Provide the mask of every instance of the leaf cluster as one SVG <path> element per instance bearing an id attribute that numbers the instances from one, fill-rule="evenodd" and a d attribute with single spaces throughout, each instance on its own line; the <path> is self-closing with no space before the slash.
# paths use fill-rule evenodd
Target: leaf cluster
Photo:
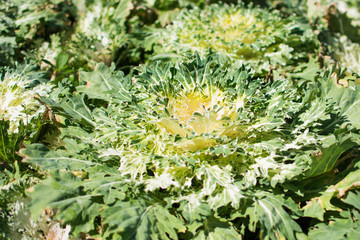
<path id="1" fill-rule="evenodd" d="M 112 239 L 318 239 L 328 236 L 332 239 L 358 239 L 359 193 L 360 93 L 357 66 L 358 22 L 359 17 L 357 1 L 340 1 L 263 1 L 123 0 L 119 1 L 89 0 L 60 1 L 56 0 L 14 1 L 0 1 L 0 57 L 1 63 L 0 88 L 0 239 L 51 239 L 55 238 Z"/>

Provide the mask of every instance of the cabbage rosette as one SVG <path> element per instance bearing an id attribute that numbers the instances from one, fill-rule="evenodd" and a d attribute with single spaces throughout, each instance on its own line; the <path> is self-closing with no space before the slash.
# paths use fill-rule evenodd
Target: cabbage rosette
<path id="1" fill-rule="evenodd" d="M 160 58 L 164 53 L 174 52 L 181 55 L 185 53 L 192 53 L 197 52 L 201 55 L 205 55 L 210 52 L 215 52 L 227 56 L 233 61 L 249 64 L 258 71 L 256 73 L 267 73 L 272 67 L 279 66 L 286 66 L 296 62 L 306 61 L 308 53 L 315 53 L 318 45 L 316 37 L 311 28 L 305 20 L 301 18 L 293 16 L 284 19 L 278 11 L 271 11 L 250 6 L 251 7 L 224 5 L 211 5 L 202 10 L 196 9 L 183 11 L 165 30 L 152 32 L 151 37 L 157 39 L 161 46 L 155 46 L 155 51 Z"/>
<path id="2" fill-rule="evenodd" d="M 60 101 L 42 99 L 55 113 L 64 117 L 61 130 L 62 145 L 50 148 L 40 144 L 32 144 L 22 151 L 26 161 L 38 165 L 45 170 L 53 170 L 51 176 L 36 186 L 31 194 L 32 200 L 30 208 L 36 216 L 46 206 L 60 210 L 57 217 L 72 227 L 72 234 L 76 236 L 82 232 L 95 232 L 105 239 L 129 238 L 192 239 L 221 239 L 225 235 L 227 239 L 238 239 L 258 230 L 269 235 L 269 239 L 295 239 L 303 233 L 295 219 L 301 216 L 311 216 L 311 212 L 299 208 L 300 203 L 310 200 L 324 174 L 332 174 L 335 168 L 344 167 L 344 154 L 359 144 L 358 115 L 359 90 L 352 82 L 347 89 L 332 78 L 333 71 L 320 73 L 313 81 L 300 79 L 295 83 L 282 77 L 267 83 L 262 79 L 253 78 L 253 70 L 244 68 L 226 68 L 217 58 L 195 56 L 190 60 L 180 63 L 155 63 L 151 66 L 140 66 L 132 78 L 102 64 L 97 65 L 96 71 L 80 73 L 80 78 L 87 84 L 77 87 L 77 93 L 67 95 Z M 325 200 L 337 193 L 327 193 Z M 298 195 L 299 189 L 307 195 Z"/>
<path id="3" fill-rule="evenodd" d="M 28 125 L 33 119 L 38 117 L 45 111 L 45 107 L 35 97 L 47 97 L 54 85 L 47 83 L 43 73 L 35 73 L 35 70 L 38 70 L 38 67 L 32 63 L 28 64 L 24 63 L 25 64 L 18 65 L 14 68 L 5 67 L 1 69 L 2 73 L 0 83 L 0 119 L 7 121 L 9 121 L 9 130 L 12 132 L 17 132 L 18 130 L 20 120 L 24 125 Z"/>

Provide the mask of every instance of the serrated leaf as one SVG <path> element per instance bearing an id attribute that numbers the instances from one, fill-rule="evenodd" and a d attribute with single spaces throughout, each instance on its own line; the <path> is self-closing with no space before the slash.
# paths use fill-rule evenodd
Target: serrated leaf
<path id="1" fill-rule="evenodd" d="M 346 239 L 350 240 L 357 239 L 360 235 L 360 225 L 358 220 L 360 215 L 356 210 L 351 213 L 348 211 L 342 213 L 340 217 L 332 217 L 328 223 L 329 224 L 323 223 L 316 224 L 314 228 L 309 231 L 309 235 L 310 239 L 319 240 L 325 239 L 327 238 L 337 240 L 341 240 Z"/>
<path id="2" fill-rule="evenodd" d="M 310 81 L 312 81 L 314 80 L 316 75 L 320 72 L 320 65 L 317 59 L 315 58 L 310 58 L 308 63 L 303 63 L 297 66 L 293 71 L 295 73 L 290 73 L 291 77 L 298 78 Z"/>
<path id="3" fill-rule="evenodd" d="M 321 221 L 325 220 L 324 219 L 323 214 L 324 216 L 325 211 L 322 205 L 321 206 L 321 201 L 319 204 L 319 201 L 320 199 L 315 198 L 313 199 L 307 203 L 307 205 L 303 207 L 304 212 L 304 216 L 317 218 L 318 219 Z"/>
<path id="4" fill-rule="evenodd" d="M 344 116 L 346 116 L 351 123 L 357 128 L 360 128 L 360 118 L 358 113 L 360 112 L 360 86 L 357 86 L 353 83 L 347 82 L 348 86 L 349 87 L 345 87 L 337 82 L 342 79 L 339 79 L 335 76 L 328 79 L 327 87 L 327 91 L 326 95 L 329 101 L 334 101 L 339 108 L 339 113 Z"/>
<path id="5" fill-rule="evenodd" d="M 194 239 L 199 240 L 226 239 L 237 240 L 242 239 L 242 236 L 234 229 L 235 228 L 228 223 L 227 223 L 213 216 L 209 216 L 208 218 L 203 221 L 203 225 L 201 228 L 197 230 L 197 232 L 193 238 Z"/>
<path id="6" fill-rule="evenodd" d="M 185 231 L 185 227 L 182 221 L 173 215 L 166 209 L 160 206 L 147 206 L 144 201 L 139 199 L 125 202 L 117 202 L 114 206 L 106 208 L 102 213 L 102 215 L 105 219 L 104 223 L 109 226 L 105 233 L 105 237 L 109 236 L 112 234 L 116 233 L 124 239 L 178 239 L 178 232 Z"/>
<path id="7" fill-rule="evenodd" d="M 220 207 L 225 206 L 229 204 L 235 209 L 239 209 L 240 202 L 244 197 L 243 193 L 240 190 L 235 184 L 229 184 L 228 186 L 214 194 L 212 196 L 208 201 L 208 202 L 212 209 L 216 209 Z"/>
<path id="8" fill-rule="evenodd" d="M 323 146 L 320 151 L 316 156 L 312 157 L 312 161 L 309 169 L 305 177 L 313 177 L 319 175 L 328 171 L 332 170 L 342 154 L 346 151 L 355 146 L 359 144 L 357 143 L 358 139 L 358 135 L 352 133 L 346 134 L 340 132 L 340 134 L 336 136 L 331 136 L 327 138 L 323 141 Z"/>
<path id="9" fill-rule="evenodd" d="M 133 8 L 134 7 L 131 1 L 132 0 L 122 0 L 117 6 L 117 7 L 114 11 L 114 19 L 116 19 L 119 24 L 126 20 L 127 16 L 131 13 L 130 12 Z"/>
<path id="10" fill-rule="evenodd" d="M 331 111 L 326 103 L 324 99 L 318 98 L 316 99 L 315 99 L 311 102 L 311 106 L 303 113 L 299 115 L 299 120 L 303 123 L 297 128 L 306 128 L 310 126 L 317 126 L 315 125 L 320 123 L 318 122 L 324 121 L 331 118 L 330 113 Z"/>
<path id="11" fill-rule="evenodd" d="M 93 115 L 91 111 L 85 102 L 84 97 L 85 99 L 85 95 L 81 95 L 77 93 L 75 93 L 71 95 L 69 94 L 63 98 L 62 98 L 60 102 L 56 102 L 50 99 L 44 98 L 41 100 L 55 111 L 57 114 L 62 115 L 66 117 L 71 119 L 72 118 L 80 123 L 81 123 L 88 126 L 94 127 L 97 125 L 96 124 L 93 120 Z"/>
<path id="12" fill-rule="evenodd" d="M 80 170 L 85 169 L 90 166 L 99 165 L 99 163 L 93 162 L 83 158 L 79 156 L 72 156 L 65 152 L 59 152 L 51 150 L 47 147 L 41 144 L 33 144 L 26 148 L 21 150 L 21 154 L 25 157 L 24 161 L 38 165 L 45 169 L 59 169 Z"/>
<path id="13" fill-rule="evenodd" d="M 284 200 L 273 195 L 265 192 L 260 192 L 258 195 L 259 198 L 254 200 L 254 205 L 246 210 L 246 215 L 249 215 L 250 219 L 250 223 L 251 227 L 250 230 L 254 231 L 257 223 L 260 222 L 260 228 L 262 233 L 267 236 L 271 239 L 277 239 L 277 234 L 283 236 L 287 239 L 295 239 L 295 232 L 302 232 L 301 228 L 293 219 L 283 208 L 283 206 L 293 210 L 295 203 L 288 204 Z"/>
<path id="14" fill-rule="evenodd" d="M 214 166 L 204 166 L 198 169 L 196 176 L 199 179 L 204 179 L 202 192 L 206 195 L 211 195 L 215 190 L 217 186 L 220 186 L 225 188 L 230 186 L 234 181 L 232 176 L 229 170 L 227 169 L 221 169 L 216 165 Z"/>
<path id="15" fill-rule="evenodd" d="M 85 191 L 90 191 L 95 194 L 99 194 L 103 196 L 103 200 L 106 205 L 112 205 L 117 201 L 121 201 L 125 199 L 127 195 L 125 190 L 127 189 L 127 185 L 119 171 L 112 169 L 107 169 L 103 166 L 99 167 L 93 167 L 88 174 L 88 179 L 85 179 L 83 185 Z"/>
<path id="16" fill-rule="evenodd" d="M 131 101 L 132 99 L 131 95 L 128 90 L 131 83 L 131 81 L 125 78 L 123 73 L 118 71 L 114 71 L 114 68 L 108 68 L 104 63 L 100 63 L 96 66 L 96 70 L 92 72 L 80 72 L 80 79 L 86 82 L 86 85 L 78 86 L 77 89 L 78 92 L 85 93 L 89 98 L 102 99 L 108 101 L 113 98 L 123 101 Z"/>
<path id="17" fill-rule="evenodd" d="M 81 191 L 68 198 L 66 190 L 61 193 L 69 206 L 67 212 L 57 215 L 69 222 L 75 222 L 77 218 L 77 201 L 87 195 L 84 205 L 93 217 L 98 209 L 97 223 L 101 227 L 96 234 L 108 239 L 166 239 L 191 238 L 208 239 L 225 237 L 233 240 L 241 237 L 239 233 L 266 239 L 295 239 L 299 236 L 305 238 L 297 221 L 299 217 L 326 219 L 333 213 L 338 214 L 340 207 L 333 201 L 336 193 L 346 194 L 349 190 L 357 187 L 357 171 L 351 169 L 336 175 L 331 170 L 345 166 L 351 168 L 355 160 L 348 164 L 342 156 L 360 143 L 359 130 L 345 121 L 346 117 L 339 113 L 340 105 L 326 96 L 327 90 L 316 76 L 314 83 L 304 79 L 299 84 L 283 78 L 264 83 L 264 79 L 254 79 L 252 74 L 243 67 L 232 69 L 214 57 L 203 59 L 196 55 L 189 60 L 184 59 L 182 63 L 160 62 L 138 67 L 134 77 L 124 79 L 122 74 L 101 64 L 94 72 L 83 73 L 83 78 L 90 84 L 76 88 L 82 93 L 67 94 L 61 101 L 48 100 L 44 102 L 55 112 L 64 117 L 61 127 L 61 140 L 63 144 L 52 150 L 42 145 L 29 145 L 22 152 L 28 162 L 40 165 L 44 169 L 63 169 L 71 172 L 80 180 L 72 184 Z M 313 182 L 317 191 L 301 191 Z M 50 193 L 59 185 L 46 183 Z M 79 228 L 90 229 L 91 221 L 86 225 Z M 320 177 L 323 184 L 314 184 Z M 309 205 L 299 209 L 307 201 Z M 121 95 L 118 91 L 124 91 L 125 97 Z M 338 182 L 343 176 L 345 182 Z M 40 196 L 41 187 L 36 190 Z"/>
<path id="18" fill-rule="evenodd" d="M 350 191 L 352 192 L 349 192 L 344 200 L 343 200 L 344 202 L 353 206 L 359 210 L 360 210 L 360 192 L 358 191 L 354 191 L 356 192 Z M 360 181 L 359 183 L 359 188 L 360 186 Z"/>
<path id="19" fill-rule="evenodd" d="M 354 171 L 352 171 L 345 176 L 341 181 L 334 185 L 329 186 L 324 192 L 321 192 L 321 196 L 313 198 L 310 202 L 311 203 L 315 202 L 319 203 L 322 208 L 328 211 L 342 211 L 340 207 L 335 206 L 332 202 L 333 197 L 341 198 L 350 190 L 354 188 L 356 188 L 360 186 L 359 176 L 360 174 L 360 170 L 358 169 Z"/>
<path id="20" fill-rule="evenodd" d="M 360 169 L 357 169 L 357 170 L 350 172 L 344 179 L 334 186 L 332 186 L 326 190 L 330 192 L 332 191 L 336 193 L 338 197 L 341 197 L 345 195 L 347 191 L 348 191 L 353 188 L 356 188 L 360 186 Z"/>
<path id="21" fill-rule="evenodd" d="M 192 53 L 197 52 L 201 55 L 214 52 L 224 55 L 229 58 L 233 62 L 239 62 L 248 64 L 258 70 L 257 74 L 265 75 L 274 65 L 286 65 L 292 62 L 292 59 L 299 61 L 307 58 L 303 52 L 312 52 L 316 46 L 317 42 L 313 33 L 306 22 L 304 18 L 294 18 L 296 17 L 281 18 L 279 12 L 275 11 L 270 12 L 261 8 L 245 6 L 241 4 L 231 6 L 223 4 L 218 5 L 208 4 L 204 9 L 198 8 L 190 10 L 185 10 L 180 13 L 178 17 L 168 28 L 164 29 L 162 33 L 156 32 L 148 39 L 152 40 L 156 35 L 161 46 L 155 47 L 155 53 L 174 52 L 179 54 Z"/>
<path id="22" fill-rule="evenodd" d="M 189 200 L 187 201 L 181 202 L 180 210 L 182 211 L 182 214 L 189 225 L 191 225 L 195 222 L 200 222 L 200 225 L 202 225 L 201 222 L 203 221 L 204 217 L 209 216 L 211 213 L 211 209 L 209 205 L 204 203 L 199 202 L 199 200 L 195 198 L 197 197 L 195 196 L 189 196 Z M 196 229 L 194 231 L 190 230 L 194 233 Z"/>
<path id="23" fill-rule="evenodd" d="M 48 178 L 40 184 L 36 185 L 34 191 L 29 193 L 31 200 L 29 207 L 33 215 L 33 219 L 37 219 L 40 215 L 43 209 L 47 207 L 60 210 L 56 216 L 62 220 L 66 224 L 70 224 L 72 227 L 73 234 L 77 235 L 81 232 L 88 232 L 94 229 L 94 219 L 99 213 L 101 205 L 94 200 L 97 196 L 96 194 L 84 194 L 81 190 L 81 182 L 80 178 L 76 177 L 72 174 L 68 172 L 60 172 L 56 171 Z"/>

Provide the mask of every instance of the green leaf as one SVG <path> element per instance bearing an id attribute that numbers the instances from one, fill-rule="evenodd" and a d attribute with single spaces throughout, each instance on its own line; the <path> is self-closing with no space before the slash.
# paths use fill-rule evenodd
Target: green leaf
<path id="1" fill-rule="evenodd" d="M 360 86 L 356 86 L 353 82 L 347 82 L 343 84 L 348 85 L 348 87 L 345 87 L 337 82 L 342 80 L 338 79 L 337 75 L 334 76 L 328 78 L 327 87 L 326 97 L 329 102 L 335 102 L 338 109 L 339 115 L 346 116 L 349 122 L 357 128 L 360 129 L 360 118 L 359 114 L 360 108 Z"/>
<path id="2" fill-rule="evenodd" d="M 354 191 L 356 192 L 350 191 L 352 192 L 349 192 L 344 200 L 343 200 L 344 202 L 353 206 L 359 210 L 360 210 L 360 192 L 358 191 Z M 358 183 L 358 184 L 360 188 L 360 180 Z"/>
<path id="3" fill-rule="evenodd" d="M 332 217 L 328 223 L 328 224 L 324 223 L 320 223 L 315 226 L 309 233 L 310 239 L 318 240 L 327 239 L 341 240 L 346 239 L 352 240 L 353 239 L 358 239 L 360 236 L 360 225 L 358 220 L 360 216 L 359 212 L 355 211 L 351 212 L 347 211 L 342 213 L 340 217 Z"/>
<path id="4" fill-rule="evenodd" d="M 273 66 L 284 66 L 303 61 L 308 59 L 307 53 L 314 52 L 318 43 L 314 34 L 304 18 L 291 16 L 283 19 L 279 11 L 271 11 L 253 6 L 246 6 L 239 4 L 233 6 L 224 4 L 215 5 L 207 3 L 205 8 L 184 9 L 173 23 L 161 32 L 157 31 L 150 32 L 150 41 L 157 36 L 158 46 L 155 46 L 155 53 L 159 54 L 170 53 L 183 54 L 190 53 L 192 54 L 196 52 L 202 56 L 214 52 L 225 56 L 229 58 L 231 62 L 244 63 L 253 67 L 258 75 L 265 75 L 269 72 Z"/>
<path id="5" fill-rule="evenodd" d="M 324 218 L 323 216 L 325 212 L 325 210 L 317 198 L 315 198 L 310 201 L 309 201 L 305 207 L 303 207 L 304 212 L 304 216 L 316 218 L 323 222 Z"/>
<path id="6" fill-rule="evenodd" d="M 62 220 L 66 224 L 70 224 L 72 228 L 73 235 L 77 235 L 81 232 L 89 232 L 95 228 L 95 224 L 94 223 L 95 217 L 99 215 L 99 211 L 101 207 L 95 200 L 99 196 L 96 194 L 84 194 L 81 188 L 81 179 L 68 172 L 64 172 L 54 171 L 50 178 L 45 179 L 42 183 L 35 186 L 34 191 L 29 193 L 31 200 L 29 207 L 32 213 L 33 219 L 38 219 L 42 211 L 46 207 L 59 210 L 56 217 Z"/>
<path id="7" fill-rule="evenodd" d="M 125 21 L 133 7 L 131 0 L 121 0 L 114 12 L 114 20 L 115 20 L 119 23 L 117 24 L 121 24 Z"/>
<path id="8" fill-rule="evenodd" d="M 49 148 L 41 144 L 32 144 L 26 148 L 21 150 L 21 154 L 25 157 L 24 161 L 35 164 L 39 165 L 45 169 L 59 169 L 80 170 L 85 169 L 90 166 L 99 165 L 99 163 L 93 162 L 87 159 L 87 156 L 81 157 L 80 155 L 76 156 L 69 155 L 68 153 L 64 152 L 50 150 Z"/>
<path id="9" fill-rule="evenodd" d="M 14 47 L 16 47 L 16 38 L 14 37 L 9 37 L 1 36 L 0 39 L 0 45 L 4 45 L 6 44 L 10 45 Z"/>
<path id="10" fill-rule="evenodd" d="M 204 203 L 200 203 L 198 199 L 197 200 L 195 195 L 191 196 L 189 196 L 189 201 L 185 201 L 181 202 L 180 210 L 182 211 L 182 214 L 189 225 L 191 225 L 194 223 L 199 223 L 199 225 L 202 225 L 202 222 L 205 217 L 211 215 L 211 209 L 209 205 Z M 190 230 L 194 233 L 196 229 L 194 231 Z"/>
<path id="11" fill-rule="evenodd" d="M 260 229 L 263 235 L 267 236 L 271 239 L 278 239 L 277 235 L 285 237 L 287 239 L 295 239 L 295 232 L 302 232 L 301 228 L 293 219 L 283 207 L 290 209 L 296 209 L 296 204 L 292 202 L 287 202 L 283 199 L 278 196 L 265 192 L 260 192 L 254 195 L 258 197 L 254 201 L 254 205 L 246 209 L 246 213 L 250 218 L 250 225 L 249 227 L 251 231 L 255 231 L 256 224 L 260 222 Z"/>
<path id="12" fill-rule="evenodd" d="M 224 188 L 231 187 L 234 180 L 232 176 L 232 175 L 228 169 L 223 169 L 216 165 L 214 166 L 205 165 L 198 169 L 196 173 L 196 177 L 199 179 L 203 179 L 203 187 L 202 192 L 206 195 L 210 195 L 216 190 L 217 186 L 224 187 Z M 237 202 L 240 199 L 236 199 Z"/>
<path id="13" fill-rule="evenodd" d="M 24 139 L 25 132 L 25 128 L 21 123 L 18 129 L 18 133 L 10 133 L 9 135 L 9 130 L 10 122 L 8 121 L 0 120 L 0 162 L 9 164 L 13 163 L 17 160 L 19 160 L 19 155 L 18 157 L 17 152 L 19 150 L 19 146 L 20 142 Z"/>
<path id="14" fill-rule="evenodd" d="M 84 191 L 92 192 L 94 194 L 98 195 L 102 195 L 103 197 L 104 204 L 109 205 L 113 205 L 118 201 L 122 201 L 126 199 L 127 195 L 126 191 L 128 187 L 127 183 L 124 180 L 120 172 L 115 169 L 111 168 L 107 168 L 103 166 L 96 166 L 88 170 L 88 179 L 84 180 L 82 186 L 84 187 Z"/>
<path id="15" fill-rule="evenodd" d="M 192 239 L 200 240 L 213 239 L 225 239 L 238 240 L 242 239 L 242 236 L 235 230 L 233 226 L 226 222 L 222 221 L 214 216 L 209 217 L 203 221 L 203 224 L 202 228 L 198 229 L 197 233 L 196 234 Z"/>
<path id="16" fill-rule="evenodd" d="M 333 204 L 332 201 L 334 197 L 341 198 L 346 195 L 348 191 L 352 189 L 357 188 L 360 186 L 359 175 L 360 177 L 360 169 L 356 169 L 358 170 L 351 171 L 341 179 L 341 181 L 334 185 L 328 186 L 326 190 L 322 192 L 320 192 L 320 196 L 312 199 L 309 204 L 314 204 L 318 203 L 324 209 L 328 211 L 343 211 L 338 207 Z M 318 206 L 313 206 L 313 208 L 318 208 Z M 309 208 L 308 213 L 310 213 L 310 209 Z M 349 195 L 353 197 L 353 194 Z M 349 198 L 352 199 L 352 197 Z"/>
<path id="17" fill-rule="evenodd" d="M 104 237 L 107 237 L 111 234 L 116 234 L 122 237 L 122 239 L 178 239 L 178 232 L 184 232 L 186 229 L 182 221 L 172 214 L 166 209 L 158 205 L 150 206 L 146 205 L 143 200 L 130 200 L 132 201 L 123 202 L 119 201 L 113 206 L 106 208 L 102 213 L 102 215 L 105 219 L 104 224 L 109 225 Z"/>
<path id="18" fill-rule="evenodd" d="M 60 71 L 62 71 L 66 65 L 69 59 L 69 55 L 68 55 L 64 53 L 61 53 L 57 55 L 56 60 L 56 68 Z"/>
<path id="19" fill-rule="evenodd" d="M 344 131 L 339 131 L 338 130 L 339 134 L 334 135 L 327 137 L 329 138 L 324 139 L 323 144 L 319 151 L 316 155 L 312 157 L 312 161 L 309 169 L 305 177 L 313 177 L 329 171 L 333 169 L 342 154 L 346 151 L 359 144 L 357 141 L 359 141 L 358 134 L 352 133 L 341 133 Z"/>
<path id="20" fill-rule="evenodd" d="M 315 58 L 310 58 L 308 63 L 302 63 L 295 68 L 290 75 L 294 78 L 298 78 L 310 81 L 313 81 L 317 75 L 320 71 L 320 65 L 317 59 Z"/>
<path id="21" fill-rule="evenodd" d="M 350 172 L 344 179 L 334 186 L 329 187 L 327 191 L 337 193 L 337 196 L 340 197 L 344 196 L 346 193 L 348 191 L 353 188 L 356 188 L 360 186 L 360 169 L 357 169 L 357 170 Z"/>
<path id="22" fill-rule="evenodd" d="M 324 99 L 318 98 L 314 99 L 311 103 L 311 107 L 307 108 L 305 112 L 299 115 L 299 120 L 303 123 L 297 128 L 305 128 L 311 126 L 315 126 L 320 123 L 331 118 L 330 111 L 331 113 L 331 108 L 328 107 Z"/>
<path id="23" fill-rule="evenodd" d="M 298 83 L 282 78 L 264 83 L 263 79 L 254 78 L 252 73 L 244 67 L 230 68 L 225 60 L 212 56 L 204 59 L 196 55 L 180 63 L 170 62 L 159 62 L 138 67 L 132 77 L 125 77 L 119 72 L 100 63 L 94 72 L 82 73 L 82 79 L 90 84 L 77 87 L 78 92 L 65 95 L 62 100 L 45 99 L 44 103 L 63 119 L 59 127 L 61 144 L 52 149 L 39 144 L 28 145 L 21 153 L 25 156 L 25 161 L 39 165 L 44 171 L 54 169 L 71 175 L 52 174 L 53 182 L 43 182 L 51 195 L 63 181 L 65 186 L 56 196 L 64 201 L 43 200 L 44 205 L 60 209 L 57 217 L 73 224 L 77 232 L 81 229 L 92 229 L 89 234 L 111 239 L 221 239 L 225 237 L 231 239 L 245 238 L 286 239 L 306 238 L 304 234 L 320 220 L 325 222 L 347 211 L 340 207 L 355 204 L 354 196 L 349 193 L 348 203 L 335 199 L 344 197 L 348 191 L 358 187 L 358 159 L 347 153 L 354 153 L 360 142 L 359 131 L 348 120 L 346 113 L 336 101 L 325 97 L 328 91 L 327 82 L 316 77 L 313 81 L 302 79 Z M 84 211 L 78 229 L 76 222 L 79 214 L 77 207 Z M 35 188 L 34 196 L 41 195 L 42 187 Z M 311 220 L 308 226 L 300 225 L 305 218 Z M 74 185 L 75 193 L 64 188 Z M 352 219 L 344 215 L 340 219 Z M 90 219 L 86 225 L 83 220 Z M 345 233 L 355 234 L 353 230 Z"/>
<path id="24" fill-rule="evenodd" d="M 114 67 L 110 68 L 103 64 L 104 63 L 100 63 L 96 66 L 96 70 L 92 72 L 80 72 L 80 79 L 86 83 L 86 85 L 78 86 L 77 91 L 81 93 L 85 93 L 89 98 L 102 99 L 108 101 L 111 99 L 117 99 L 121 101 L 131 101 L 132 99 L 129 89 L 131 86 L 131 80 L 127 77 L 126 79 L 123 73 L 119 71 L 114 71 Z"/>
<path id="25" fill-rule="evenodd" d="M 50 99 L 43 98 L 42 101 L 50 107 L 57 113 L 66 117 L 70 119 L 75 120 L 84 125 L 90 126 L 95 128 L 96 124 L 94 121 L 92 112 L 84 101 L 85 95 L 81 95 L 77 93 L 71 95 L 69 94 L 60 100 L 60 102 L 56 102 Z"/>

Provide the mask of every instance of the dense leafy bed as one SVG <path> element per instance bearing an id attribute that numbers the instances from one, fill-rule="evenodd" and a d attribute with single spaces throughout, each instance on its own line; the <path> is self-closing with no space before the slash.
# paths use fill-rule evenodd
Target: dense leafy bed
<path id="1" fill-rule="evenodd" d="M 1 62 L 0 97 L 0 238 L 9 239 L 325 239 L 360 239 L 359 169 L 360 121 L 360 90 L 358 77 L 359 7 L 355 1 L 251 1 L 223 3 L 219 1 L 88 1 L 84 0 L 62 1 L 0 1 L 0 58 Z"/>

